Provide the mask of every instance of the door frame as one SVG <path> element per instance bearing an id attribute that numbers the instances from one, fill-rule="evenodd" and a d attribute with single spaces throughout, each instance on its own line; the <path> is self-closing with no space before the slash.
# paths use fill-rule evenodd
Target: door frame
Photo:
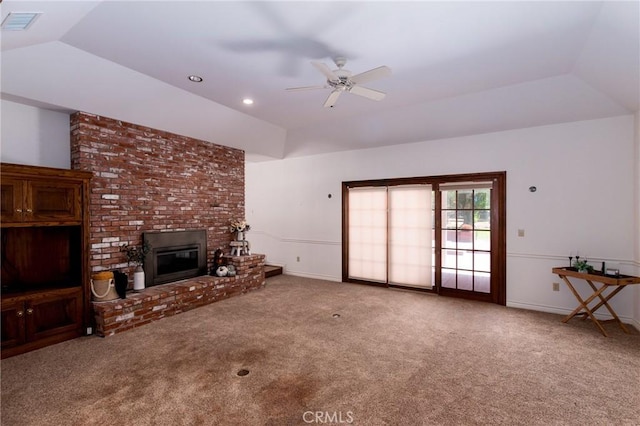
<path id="1" fill-rule="evenodd" d="M 488 172 L 403 178 L 396 178 L 342 182 L 342 282 L 397 288 L 399 287 L 418 291 L 432 292 L 441 295 L 484 301 L 506 306 L 506 171 Z M 348 263 L 349 256 L 348 247 L 348 213 L 349 209 L 348 200 L 348 191 L 350 187 L 415 185 L 426 184 L 431 185 L 434 192 L 436 211 L 434 223 L 435 239 L 435 282 L 431 290 L 349 278 Z M 493 181 L 490 204 L 491 214 L 491 292 L 486 294 L 441 287 L 441 266 L 440 251 L 442 234 L 441 229 L 441 216 L 438 212 L 441 205 L 441 195 L 439 185 L 445 183 L 485 181 Z"/>

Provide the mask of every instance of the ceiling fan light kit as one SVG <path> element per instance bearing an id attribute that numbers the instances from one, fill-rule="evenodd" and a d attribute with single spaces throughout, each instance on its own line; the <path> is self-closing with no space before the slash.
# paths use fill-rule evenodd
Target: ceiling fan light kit
<path id="1" fill-rule="evenodd" d="M 333 107 L 336 103 L 341 93 L 346 92 L 377 101 L 381 100 L 387 95 L 383 92 L 362 86 L 360 84 L 386 77 L 391 75 L 391 69 L 386 66 L 382 66 L 354 75 L 349 70 L 343 69 L 346 62 L 345 58 L 340 57 L 333 59 L 338 69 L 332 70 L 325 64 L 320 62 L 312 61 L 312 65 L 322 73 L 326 78 L 326 84 L 322 86 L 309 86 L 290 88 L 286 89 L 292 91 L 323 89 L 330 88 L 332 90 L 325 102 L 323 107 Z"/>

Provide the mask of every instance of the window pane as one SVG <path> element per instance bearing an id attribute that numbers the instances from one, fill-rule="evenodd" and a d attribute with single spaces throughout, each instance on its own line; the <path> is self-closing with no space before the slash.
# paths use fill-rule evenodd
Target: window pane
<path id="1" fill-rule="evenodd" d="M 490 210 L 476 210 L 474 213 L 474 229 L 490 229 Z"/>
<path id="2" fill-rule="evenodd" d="M 457 270 L 457 289 L 472 291 L 473 289 L 473 273 L 470 271 Z"/>
<path id="3" fill-rule="evenodd" d="M 474 290 L 477 292 L 490 293 L 490 273 L 480 272 L 474 272 Z"/>
<path id="4" fill-rule="evenodd" d="M 456 288 L 456 270 L 454 269 L 447 269 L 443 268 L 441 276 L 442 276 L 442 287 L 449 288 Z"/>
<path id="5" fill-rule="evenodd" d="M 472 209 L 473 205 L 473 190 L 458 190 L 457 193 L 457 209 Z"/>
<path id="6" fill-rule="evenodd" d="M 449 250 L 443 249 L 441 252 L 441 262 L 443 267 L 448 268 L 456 268 L 457 266 L 458 251 L 456 250 Z"/>
<path id="7" fill-rule="evenodd" d="M 473 252 L 469 250 L 458 250 L 457 263 L 457 269 L 472 270 L 473 268 Z"/>
<path id="8" fill-rule="evenodd" d="M 442 228 L 449 229 L 457 229 L 461 227 L 463 223 L 463 219 L 457 217 L 457 212 L 454 210 L 442 210 Z"/>
<path id="9" fill-rule="evenodd" d="M 474 209 L 490 209 L 490 189 L 476 189 L 474 192 Z"/>
<path id="10" fill-rule="evenodd" d="M 490 242 L 491 231 L 477 230 L 474 233 L 474 249 L 479 250 L 485 250 L 490 251 Z"/>
<path id="11" fill-rule="evenodd" d="M 442 244 L 443 248 L 457 248 L 457 231 L 455 230 L 443 230 L 442 233 Z"/>
<path id="12" fill-rule="evenodd" d="M 445 190 L 441 192 L 442 206 L 443 209 L 455 209 L 456 207 L 456 192 L 455 190 L 449 191 Z"/>
<path id="13" fill-rule="evenodd" d="M 484 271 L 488 272 L 491 270 L 490 257 L 490 252 L 474 252 L 474 269 L 478 271 Z"/>

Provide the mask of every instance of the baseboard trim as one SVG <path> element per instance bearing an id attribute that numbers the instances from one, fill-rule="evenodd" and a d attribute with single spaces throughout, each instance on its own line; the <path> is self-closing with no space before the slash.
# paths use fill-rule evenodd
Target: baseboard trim
<path id="1" fill-rule="evenodd" d="M 567 315 L 571 313 L 573 309 L 534 304 L 514 301 L 507 301 L 507 307 L 552 313 L 562 315 Z M 619 315 L 620 320 L 624 323 L 633 325 L 636 328 L 640 330 L 638 322 L 629 317 Z M 609 320 L 614 318 L 609 314 L 596 313 L 595 317 L 601 320 Z"/>
<path id="2" fill-rule="evenodd" d="M 305 273 L 297 271 L 293 271 L 286 269 L 283 272 L 284 274 L 289 275 L 301 277 L 305 278 L 320 279 L 324 280 L 337 282 L 341 282 L 342 280 L 333 276 L 320 274 L 315 274 Z"/>

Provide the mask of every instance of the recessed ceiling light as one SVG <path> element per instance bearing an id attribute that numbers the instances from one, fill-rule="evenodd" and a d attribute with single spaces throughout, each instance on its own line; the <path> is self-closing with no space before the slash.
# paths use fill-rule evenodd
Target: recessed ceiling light
<path id="1" fill-rule="evenodd" d="M 4 30 L 12 31 L 16 31 L 25 30 L 30 27 L 33 23 L 42 13 L 36 12 L 10 12 L 2 23 L 1 28 Z"/>
<path id="2" fill-rule="evenodd" d="M 188 77 L 189 81 L 194 82 L 202 82 L 203 80 L 203 78 L 199 76 L 195 75 L 189 75 Z"/>
<path id="3" fill-rule="evenodd" d="M 248 105 L 252 105 L 254 103 L 253 99 L 247 98 L 246 98 L 242 100 L 243 104 Z"/>

